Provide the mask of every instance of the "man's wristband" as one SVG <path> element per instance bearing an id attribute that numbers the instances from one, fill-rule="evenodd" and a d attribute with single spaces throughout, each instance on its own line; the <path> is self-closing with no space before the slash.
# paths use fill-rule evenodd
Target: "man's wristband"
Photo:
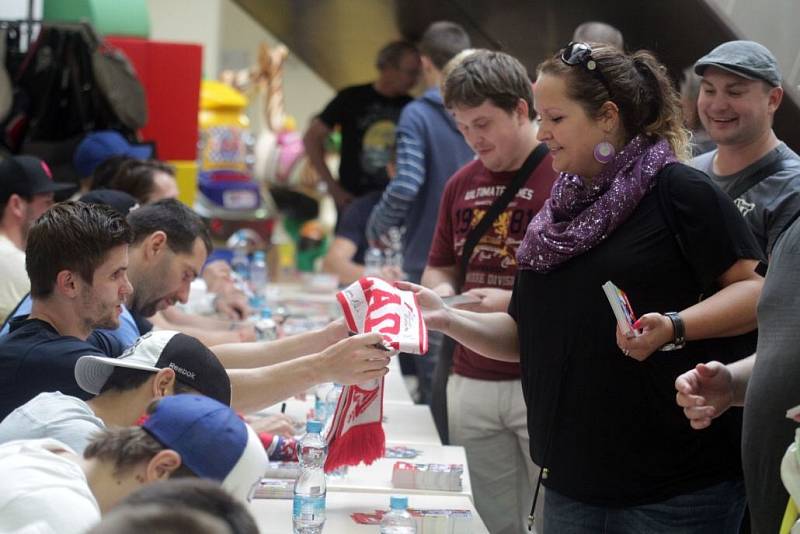
<path id="1" fill-rule="evenodd" d="M 671 321 L 673 328 L 673 338 L 672 342 L 666 344 L 659 349 L 661 351 L 667 351 L 678 350 L 684 348 L 686 342 L 685 333 L 685 326 L 678 312 L 668 312 L 664 314 Z"/>

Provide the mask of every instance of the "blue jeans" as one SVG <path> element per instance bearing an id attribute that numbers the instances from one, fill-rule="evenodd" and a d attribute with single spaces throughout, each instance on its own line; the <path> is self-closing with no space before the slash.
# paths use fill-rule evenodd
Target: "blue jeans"
<path id="1" fill-rule="evenodd" d="M 657 503 L 621 508 L 614 508 L 590 505 L 571 499 L 548 488 L 545 495 L 544 516 L 544 534 L 668 534 L 738 534 L 744 511 L 745 501 L 744 483 L 740 481 L 735 482 L 729 481 L 688 494 L 680 495 Z"/>

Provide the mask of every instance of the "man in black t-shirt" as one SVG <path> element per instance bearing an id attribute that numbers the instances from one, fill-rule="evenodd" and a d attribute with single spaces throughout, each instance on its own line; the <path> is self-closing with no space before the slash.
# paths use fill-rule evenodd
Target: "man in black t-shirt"
<path id="1" fill-rule="evenodd" d="M 413 45 L 405 41 L 395 41 L 385 46 L 377 56 L 376 63 L 379 73 L 378 79 L 372 83 L 348 87 L 340 91 L 318 116 L 313 119 L 304 137 L 304 145 L 311 164 L 325 182 L 337 205 L 340 210 L 354 198 L 374 190 L 383 190 L 388 180 L 385 169 L 395 138 L 395 127 L 402 108 L 413 99 L 406 93 L 417 83 L 421 66 L 419 54 Z M 342 143 L 338 182 L 332 175 L 325 162 L 325 143 L 329 134 L 337 126 L 341 128 Z"/>

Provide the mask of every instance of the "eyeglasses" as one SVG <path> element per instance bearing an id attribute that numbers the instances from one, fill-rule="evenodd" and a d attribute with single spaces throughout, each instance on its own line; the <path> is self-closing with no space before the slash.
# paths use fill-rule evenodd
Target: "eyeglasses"
<path id="1" fill-rule="evenodd" d="M 613 95 L 609 84 L 592 55 L 593 50 L 589 44 L 582 42 L 571 42 L 561 50 L 561 59 L 563 63 L 569 66 L 582 66 L 598 80 L 605 88 L 611 97 Z"/>

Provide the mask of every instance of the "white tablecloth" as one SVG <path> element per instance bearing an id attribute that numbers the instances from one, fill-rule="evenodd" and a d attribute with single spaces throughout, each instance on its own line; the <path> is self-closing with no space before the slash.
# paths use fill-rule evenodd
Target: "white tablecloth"
<path id="1" fill-rule="evenodd" d="M 372 513 L 377 509 L 389 509 L 389 494 L 340 492 L 331 491 L 327 493 L 326 510 L 326 522 L 324 528 L 324 534 L 350 534 L 365 533 L 377 534 L 379 528 L 374 525 L 358 525 L 349 515 L 358 512 Z M 292 532 L 292 522 L 291 517 L 292 501 L 288 499 L 254 499 L 250 504 L 250 510 L 256 520 L 261 534 L 286 534 Z M 462 495 L 451 496 L 437 495 L 419 495 L 409 494 L 409 507 L 423 509 L 445 509 L 468 510 L 472 511 L 472 524 L 469 530 L 457 534 L 488 534 L 488 530 L 483 523 L 469 498 Z"/>
<path id="2" fill-rule="evenodd" d="M 406 386 L 401 371 L 398 357 L 392 357 L 389 367 L 390 371 L 385 375 L 384 386 L 384 402 L 390 402 L 403 403 L 413 405 L 414 403 Z"/>
<path id="3" fill-rule="evenodd" d="M 434 445 L 416 445 L 411 447 L 421 452 L 416 458 L 408 459 L 383 458 L 375 461 L 371 466 L 362 465 L 348 468 L 347 476 L 328 476 L 328 491 L 341 491 L 383 493 L 390 494 L 395 493 L 420 494 L 462 495 L 472 498 L 471 485 L 467 468 L 466 456 L 463 447 Z M 460 464 L 465 468 L 462 477 L 462 492 L 443 491 L 394 489 L 392 485 L 392 473 L 394 464 L 399 461 L 415 463 Z M 387 446 L 407 444 L 388 441 Z"/>

